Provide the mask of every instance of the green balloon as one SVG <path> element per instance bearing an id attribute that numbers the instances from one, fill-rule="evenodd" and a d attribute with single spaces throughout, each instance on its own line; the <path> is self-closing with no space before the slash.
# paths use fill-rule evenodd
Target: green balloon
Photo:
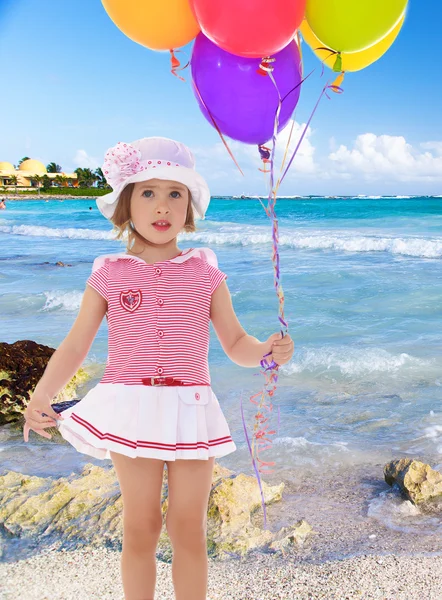
<path id="1" fill-rule="evenodd" d="M 307 0 L 305 17 L 311 29 L 324 46 L 339 52 L 355 52 L 363 50 L 373 45 L 386 36 L 397 24 L 403 15 L 409 0 Z"/>

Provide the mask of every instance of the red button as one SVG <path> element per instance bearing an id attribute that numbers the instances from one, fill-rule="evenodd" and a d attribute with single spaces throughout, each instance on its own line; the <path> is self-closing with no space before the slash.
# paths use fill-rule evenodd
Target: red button
<path id="1" fill-rule="evenodd" d="M 155 271 L 156 274 L 159 275 L 160 275 L 162 271 L 161 270 L 160 268 L 156 268 Z"/>
<path id="2" fill-rule="evenodd" d="M 158 336 L 161 337 L 163 337 L 164 333 L 163 331 L 159 330 L 158 332 Z"/>
<path id="3" fill-rule="evenodd" d="M 200 400 L 200 395 L 199 393 L 195 393 L 195 396 L 196 400 Z"/>
<path id="4" fill-rule="evenodd" d="M 158 299 L 158 303 L 161 307 L 164 303 L 165 302 L 161 299 Z"/>
<path id="5" fill-rule="evenodd" d="M 164 371 L 162 367 L 157 367 L 156 371 L 160 374 L 162 374 Z"/>

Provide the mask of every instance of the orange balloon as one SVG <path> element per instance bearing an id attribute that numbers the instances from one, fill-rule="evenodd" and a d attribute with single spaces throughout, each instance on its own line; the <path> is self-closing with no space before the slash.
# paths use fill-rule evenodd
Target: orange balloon
<path id="1" fill-rule="evenodd" d="M 152 50 L 168 50 L 182 46 L 190 42 L 199 33 L 200 28 L 190 8 L 189 0 L 101 0 L 108 15 L 117 27 L 130 39 Z"/>

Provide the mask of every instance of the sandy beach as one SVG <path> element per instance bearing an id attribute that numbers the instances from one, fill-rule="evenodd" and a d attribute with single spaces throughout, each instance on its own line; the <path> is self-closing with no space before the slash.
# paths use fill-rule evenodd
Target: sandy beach
<path id="1" fill-rule="evenodd" d="M 273 556 L 256 556 L 246 561 L 209 562 L 209 583 L 207 600 L 355 600 L 441 600 L 442 557 L 415 556 L 411 557 L 388 555 L 365 555 L 344 560 L 330 561 L 317 565 L 299 562 L 295 559 L 280 559 Z M 0 565 L 1 586 L 0 591 L 2 600 L 102 600 L 124 600 L 120 572 L 120 553 L 104 549 L 84 549 L 72 551 L 59 551 L 49 548 L 37 556 L 15 563 Z M 156 600 L 174 600 L 171 576 L 171 564 L 158 562 Z"/>
<path id="2" fill-rule="evenodd" d="M 268 506 L 269 524 L 273 530 L 281 520 L 288 522 L 303 518 L 311 524 L 315 533 L 300 547 L 294 547 L 286 554 L 252 551 L 245 557 L 228 557 L 223 560 L 209 558 L 209 577 L 208 600 L 372 600 L 442 600 L 441 584 L 442 568 L 441 538 L 436 531 L 423 533 L 418 525 L 413 531 L 412 521 L 401 517 L 401 528 L 389 527 L 366 513 L 370 503 L 388 486 L 376 477 L 379 468 L 364 465 L 350 473 L 345 469 L 335 471 L 331 478 L 306 476 L 294 486 L 287 485 L 284 502 Z M 102 600 L 124 600 L 120 568 L 121 549 L 80 544 L 70 547 L 60 539 L 43 547 L 45 536 L 4 542 L 4 561 L 0 566 L 0 599 L 5 600 Z M 168 600 L 174 598 L 170 563 L 157 559 L 157 599 Z M 400 500 L 392 490 L 388 504 Z M 18 545 L 27 541 L 27 545 L 18 550 Z M 388 508 L 381 512 L 387 518 Z"/>

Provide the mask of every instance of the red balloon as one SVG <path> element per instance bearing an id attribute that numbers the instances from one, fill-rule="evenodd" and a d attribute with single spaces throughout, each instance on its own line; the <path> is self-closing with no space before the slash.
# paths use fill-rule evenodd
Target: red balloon
<path id="1" fill-rule="evenodd" d="M 250 58 L 260 58 L 274 54 L 288 45 L 292 39 L 304 16 L 306 0 L 190 0 L 190 4 L 197 20 L 204 34 L 219 47 L 233 54 Z"/>

